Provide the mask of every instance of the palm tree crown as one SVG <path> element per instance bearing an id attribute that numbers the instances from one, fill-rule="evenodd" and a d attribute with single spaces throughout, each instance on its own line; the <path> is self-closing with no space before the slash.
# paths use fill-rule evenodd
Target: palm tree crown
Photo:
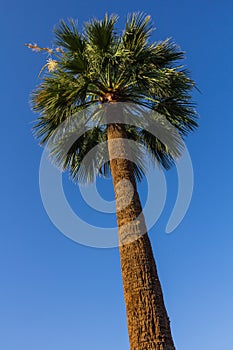
<path id="1" fill-rule="evenodd" d="M 102 21 L 95 19 L 85 24 L 84 30 L 79 34 L 75 20 L 70 20 L 68 26 L 63 20 L 55 30 L 55 41 L 56 49 L 44 49 L 56 57 L 48 60 L 48 71 L 44 75 L 40 84 L 33 93 L 31 98 L 33 109 L 41 114 L 36 120 L 34 128 L 35 134 L 40 140 L 41 144 L 46 143 L 54 134 L 59 125 L 70 116 L 79 111 L 94 106 L 114 101 L 132 103 L 154 111 L 163 116 L 178 132 L 181 138 L 197 126 L 195 111 L 191 102 L 191 93 L 194 83 L 189 77 L 186 70 L 176 62 L 185 56 L 171 40 L 153 43 L 149 42 L 152 30 L 151 18 L 141 13 L 135 13 L 128 16 L 125 29 L 122 34 L 116 31 L 115 26 L 118 19 L 117 15 L 106 15 Z M 74 180 L 80 179 L 93 180 L 93 171 L 90 167 L 80 174 L 80 166 L 85 155 L 96 145 L 107 140 L 107 127 L 95 125 L 91 130 L 87 131 L 74 143 L 65 156 L 57 161 L 63 170 L 68 170 Z M 175 157 L 179 154 L 179 150 L 175 152 L 148 131 L 139 126 L 125 126 L 127 137 L 146 147 L 157 162 L 167 169 L 172 165 Z M 136 178 L 140 180 L 144 172 L 143 164 L 138 163 L 133 166 Z M 108 162 L 99 170 L 100 174 L 107 175 L 110 169 Z M 58 148 L 53 151 L 53 159 L 59 153 Z M 43 50 L 35 45 L 30 45 L 33 49 Z M 93 163 L 93 167 L 98 169 L 98 164 Z"/>

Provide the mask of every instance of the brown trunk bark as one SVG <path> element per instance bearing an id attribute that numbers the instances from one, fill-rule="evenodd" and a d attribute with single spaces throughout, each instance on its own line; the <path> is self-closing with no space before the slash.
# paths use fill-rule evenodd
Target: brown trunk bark
<path id="1" fill-rule="evenodd" d="M 128 326 L 128 330 L 131 350 L 175 350 L 170 328 L 170 323 L 164 303 L 161 287 L 158 276 L 151 246 L 147 232 L 144 218 L 133 172 L 132 162 L 128 159 L 130 155 L 130 151 L 126 140 L 127 136 L 123 124 L 108 124 L 108 147 L 110 159 L 110 163 L 113 181 L 116 200 L 117 216 L 119 231 L 119 237 L 121 265 Z"/>

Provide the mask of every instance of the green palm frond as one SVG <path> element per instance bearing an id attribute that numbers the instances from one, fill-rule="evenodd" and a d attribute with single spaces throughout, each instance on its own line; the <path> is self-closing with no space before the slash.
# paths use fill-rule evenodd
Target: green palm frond
<path id="1" fill-rule="evenodd" d="M 156 111 L 162 115 L 164 115 L 169 122 L 176 128 L 183 137 L 189 133 L 187 132 L 193 131 L 198 125 L 196 120 L 197 118 L 193 111 L 194 111 L 193 104 L 188 101 L 190 100 L 182 99 L 177 99 L 170 97 L 172 98 L 166 98 L 162 99 L 156 106 Z"/>
<path id="2" fill-rule="evenodd" d="M 85 42 L 82 35 L 78 33 L 77 26 L 77 22 L 71 19 L 69 21 L 69 25 L 63 20 L 61 20 L 58 26 L 54 28 L 55 38 L 55 45 L 60 46 L 64 48 L 73 53 L 82 53 L 85 47 Z"/>
<path id="3" fill-rule="evenodd" d="M 166 68 L 164 67 L 172 68 L 173 65 L 175 61 L 183 60 L 184 56 L 184 52 L 180 51 L 180 48 L 170 39 L 166 39 L 165 41 L 156 43 L 156 45 L 151 45 L 151 47 L 149 47 L 147 60 L 159 68 Z"/>
<path id="4" fill-rule="evenodd" d="M 85 32 L 87 41 L 90 46 L 95 49 L 99 50 L 102 54 L 109 53 L 110 51 L 110 47 L 114 44 L 115 40 L 115 37 L 114 26 L 118 20 L 118 16 L 114 15 L 108 16 L 108 14 L 107 13 L 102 21 L 100 20 L 94 19 L 85 25 Z"/>
<path id="5" fill-rule="evenodd" d="M 135 55 L 142 51 L 145 46 L 147 46 L 149 38 L 153 29 L 151 24 L 151 20 L 150 16 L 147 16 L 143 13 L 138 12 L 140 13 L 134 13 L 128 16 L 127 20 L 126 25 L 125 31 L 122 38 L 125 49 L 131 52 Z"/>

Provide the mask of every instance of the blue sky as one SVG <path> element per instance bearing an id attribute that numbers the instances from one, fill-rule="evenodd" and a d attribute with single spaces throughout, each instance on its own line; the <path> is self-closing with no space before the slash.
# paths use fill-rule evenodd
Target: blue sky
<path id="1" fill-rule="evenodd" d="M 170 235 L 165 234 L 165 228 L 176 198 L 177 188 L 177 178 L 175 168 L 166 174 L 168 191 L 165 208 L 157 224 L 149 232 L 154 249 L 176 346 L 180 350 L 230 349 L 233 345 L 233 325 L 232 230 L 232 121 L 233 99 L 232 77 L 233 5 L 231 1 L 150 1 L 135 1 L 126 5 L 122 0 L 115 2 L 105 1 L 47 1 L 36 2 L 29 1 L 2 1 L 1 17 L 1 121 L 1 189 L 0 296 L 0 348 L 7 350 L 23 349 L 28 350 L 75 350 L 79 349 L 114 350 L 129 349 L 118 252 L 117 249 L 98 249 L 82 246 L 69 240 L 54 227 L 44 210 L 40 196 L 38 180 L 39 165 L 42 151 L 31 135 L 31 122 L 35 117 L 29 107 L 29 94 L 39 81 L 37 76 L 46 56 L 35 55 L 24 47 L 24 43 L 35 42 L 43 46 L 51 45 L 53 26 L 62 18 L 78 18 L 80 23 L 94 16 L 101 18 L 105 12 L 120 14 L 119 28 L 122 28 L 127 12 L 142 10 L 151 15 L 157 29 L 153 34 L 154 41 L 172 37 L 186 53 L 185 63 L 192 72 L 192 76 L 202 92 L 194 94 L 200 119 L 200 128 L 186 141 L 192 160 L 195 179 L 193 198 L 188 212 L 180 226 Z M 104 222 L 114 225 L 116 220 L 110 215 L 105 218 L 92 215 L 89 208 L 82 205 L 78 189 L 64 178 L 64 189 L 74 211 L 100 225 Z M 112 198 L 109 181 L 98 183 L 99 190 L 105 198 Z M 139 190 L 144 200 L 146 185 Z"/>

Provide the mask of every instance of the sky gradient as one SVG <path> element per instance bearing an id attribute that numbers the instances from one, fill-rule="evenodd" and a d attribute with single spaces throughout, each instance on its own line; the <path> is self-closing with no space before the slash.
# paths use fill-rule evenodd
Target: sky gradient
<path id="1" fill-rule="evenodd" d="M 194 92 L 194 98 L 200 118 L 200 128 L 186 140 L 192 161 L 195 180 L 192 201 L 187 214 L 178 228 L 170 235 L 165 234 L 165 228 L 177 195 L 177 176 L 175 168 L 166 174 L 168 191 L 164 210 L 156 225 L 149 231 L 154 251 L 177 350 L 212 350 L 229 349 L 233 348 L 233 282 L 232 269 L 233 265 L 232 206 L 233 191 L 232 182 L 232 130 L 233 90 L 232 86 L 233 28 L 233 3 L 229 1 L 157 1 L 135 1 L 126 5 L 122 0 L 116 2 L 100 1 L 41 1 L 36 3 L 31 1 L 2 1 L 1 22 L 1 101 L 2 129 L 1 138 L 1 194 L 0 291 L 0 348 L 6 350 L 22 349 L 27 350 L 109 350 L 129 349 L 118 250 L 114 249 L 95 249 L 74 243 L 63 235 L 53 226 L 44 209 L 40 196 L 38 175 L 42 149 L 38 146 L 31 133 L 32 122 L 35 117 L 29 107 L 29 94 L 39 82 L 38 74 L 47 56 L 31 53 L 23 43 L 36 42 L 42 46 L 51 46 L 53 26 L 61 19 L 77 18 L 80 24 L 92 17 L 102 18 L 106 12 L 120 15 L 119 28 L 123 28 L 127 12 L 143 11 L 151 15 L 156 29 L 151 38 L 156 41 L 172 37 L 186 53 L 185 65 L 191 70 L 192 76 L 201 92 Z M 101 216 L 83 204 L 78 188 L 63 177 L 64 190 L 73 210 L 93 224 L 115 226 L 115 215 Z M 114 199 L 110 180 L 98 181 L 98 189 L 105 199 Z M 143 202 L 146 198 L 146 182 L 139 189 Z"/>

